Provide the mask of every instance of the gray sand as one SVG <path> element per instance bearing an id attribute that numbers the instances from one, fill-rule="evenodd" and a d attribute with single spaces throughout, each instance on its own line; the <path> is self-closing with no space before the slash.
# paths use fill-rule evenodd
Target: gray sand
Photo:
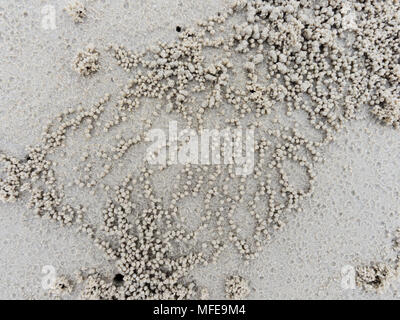
<path id="1" fill-rule="evenodd" d="M 355 266 L 373 261 L 381 261 L 393 256 L 391 238 L 387 233 L 395 231 L 400 224 L 399 213 L 400 172 L 397 161 L 400 157 L 399 131 L 382 126 L 366 114 L 363 119 L 350 122 L 326 152 L 326 162 L 318 165 L 314 193 L 302 205 L 304 212 L 290 215 L 284 228 L 274 234 L 271 242 L 249 266 L 244 265 L 238 253 L 232 248 L 224 252 L 217 264 L 195 269 L 192 274 L 199 286 L 208 288 L 210 298 L 224 298 L 225 279 L 234 273 L 243 276 L 249 281 L 251 290 L 249 298 L 264 299 L 332 298 L 336 299 L 359 298 L 399 298 L 397 282 L 383 294 L 367 293 L 359 289 L 342 289 L 341 284 L 341 269 L 346 266 Z M 25 156 L 25 147 L 39 142 L 43 125 L 71 105 L 90 106 L 107 92 L 118 95 L 119 86 L 125 85 L 127 74 L 118 67 L 109 55 L 100 55 L 101 68 L 93 78 L 83 78 L 70 67 L 78 50 L 94 42 L 103 53 L 108 43 L 121 43 L 134 50 L 140 50 L 160 40 L 173 40 L 176 36 L 175 26 L 193 25 L 196 20 L 207 17 L 228 7 L 230 1 L 215 0 L 189 1 L 88 1 L 88 14 L 83 23 L 75 24 L 63 10 L 68 1 L 56 1 L 56 30 L 43 30 L 41 23 L 43 5 L 52 2 L 36 1 L 9 1 L 0 5 L 0 90 L 2 101 L 0 112 L 0 151 L 19 157 Z M 42 287 L 42 267 L 53 265 L 59 274 L 71 275 L 81 267 L 95 267 L 110 275 L 114 274 L 113 266 L 104 259 L 101 252 L 84 236 L 76 234 L 73 230 L 35 217 L 23 202 L 0 204 L 0 298 L 25 299 L 47 298 L 47 292 Z M 71 154 L 78 155 L 82 145 L 74 145 Z M 92 204 L 96 206 L 96 198 L 91 198 Z"/>

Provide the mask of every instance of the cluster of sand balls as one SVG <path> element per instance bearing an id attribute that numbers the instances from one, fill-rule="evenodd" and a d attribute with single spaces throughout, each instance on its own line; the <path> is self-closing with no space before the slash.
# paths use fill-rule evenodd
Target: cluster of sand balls
<path id="1" fill-rule="evenodd" d="M 247 298 L 250 292 L 250 291 L 247 280 L 240 276 L 230 276 L 225 282 L 225 284 L 226 298 L 230 300 L 243 300 Z"/>
<path id="2" fill-rule="evenodd" d="M 48 160 L 48 156 L 64 145 L 67 132 L 78 128 L 85 120 L 96 119 L 104 110 L 104 104 L 110 99 L 110 95 L 106 94 L 103 99 L 87 110 L 80 108 L 76 110 L 72 108 L 60 114 L 55 123 L 51 123 L 43 129 L 42 143 L 36 146 L 28 148 L 28 153 L 25 159 L 21 160 L 3 155 L 0 158 L 6 178 L 0 180 L 0 199 L 4 202 L 12 202 L 16 200 L 22 191 L 26 191 L 30 192 L 31 197 L 27 205 L 32 209 L 40 216 L 56 220 L 64 224 L 69 225 L 73 222 L 76 212 L 70 205 L 63 202 L 63 193 L 62 189 L 56 180 L 54 171 L 52 167 L 52 161 Z"/>
<path id="3" fill-rule="evenodd" d="M 368 265 L 362 265 L 357 267 L 356 272 L 356 285 L 368 291 L 375 290 L 373 291 L 382 292 L 387 286 L 396 276 L 398 271 L 390 265 L 385 263 L 375 263 Z"/>
<path id="4" fill-rule="evenodd" d="M 86 9 L 84 5 L 79 1 L 74 0 L 69 3 L 65 9 L 67 12 L 71 17 L 75 23 L 82 23 L 86 17 L 87 15 Z"/>
<path id="5" fill-rule="evenodd" d="M 392 249 L 396 255 L 394 259 L 387 259 L 387 261 L 376 262 L 372 262 L 368 264 L 362 264 L 357 266 L 355 270 L 356 272 L 355 282 L 357 286 L 367 291 L 372 291 L 382 293 L 395 281 L 399 279 L 400 273 L 400 229 L 397 229 L 392 240 Z"/>
<path id="6" fill-rule="evenodd" d="M 74 61 L 73 66 L 74 70 L 83 76 L 87 76 L 91 75 L 95 73 L 100 69 L 99 56 L 100 56 L 99 52 L 95 49 L 94 45 L 91 44 L 84 50 L 79 51 Z"/>
<path id="7" fill-rule="evenodd" d="M 221 252 L 229 246 L 235 247 L 247 263 L 256 257 L 269 240 L 273 231 L 283 227 L 289 213 L 301 210 L 301 200 L 312 192 L 316 163 L 323 161 L 323 147 L 333 140 L 345 121 L 356 118 L 359 111 L 366 108 L 387 124 L 397 126 L 399 119 L 399 5 L 397 1 L 324 1 L 318 2 L 303 0 L 248 1 L 240 0 L 228 10 L 199 23 L 196 28 L 180 29 L 179 40 L 170 43 L 160 42 L 149 48 L 146 53 L 134 53 L 119 45 L 109 47 L 118 64 L 132 75 L 116 102 L 112 121 L 101 120 L 111 96 L 106 96 L 90 109 L 67 110 L 45 129 L 42 143 L 30 149 L 26 159 L 20 160 L 4 155 L 0 157 L 4 175 L 0 177 L 0 201 L 16 201 L 24 191 L 31 194 L 29 205 L 41 216 L 69 225 L 77 225 L 77 231 L 86 233 L 116 266 L 118 273 L 113 280 L 95 272 L 85 275 L 82 297 L 86 299 L 183 299 L 205 295 L 204 291 L 185 278 L 195 266 L 216 262 Z M 199 130 L 210 127 L 240 129 L 250 128 L 256 131 L 254 171 L 248 176 L 236 176 L 234 165 L 184 165 L 177 177 L 177 183 L 171 184 L 168 201 L 161 198 L 153 183 L 156 176 L 174 166 L 171 162 L 159 167 L 144 163 L 140 171 L 129 175 L 113 188 L 103 182 L 116 167 L 116 161 L 128 157 L 128 151 L 147 142 L 142 133 L 128 138 L 117 135 L 117 144 L 108 152 L 98 149 L 90 156 L 103 165 L 97 178 L 90 174 L 95 166 L 88 162 L 88 155 L 83 157 L 85 175 L 74 183 L 81 188 L 87 188 L 95 194 L 98 186 L 107 193 L 104 203 L 102 227 L 87 222 L 85 204 L 79 205 L 65 202 L 64 186 L 57 180 L 49 155 L 65 148 L 67 132 L 85 126 L 85 137 L 90 140 L 93 135 L 107 134 L 128 120 L 149 99 L 159 102 L 149 117 L 143 120 L 144 128 L 151 128 L 153 121 L 167 114 L 179 117 L 185 126 Z M 97 71 L 99 54 L 92 46 L 78 54 L 74 67 L 81 75 L 87 76 Z M 194 198 L 202 200 L 200 224 L 194 229 L 182 222 L 181 204 Z M 227 282 L 227 296 L 232 299 L 245 298 L 249 292 L 246 280 L 240 277 L 232 277 Z M 250 234 L 244 233 L 236 215 L 243 207 L 254 225 Z M 291 177 L 288 165 L 295 165 L 305 176 L 305 184 L 297 185 Z M 307 115 L 307 124 L 316 134 L 312 136 L 294 119 L 299 113 Z M 357 17 L 356 24 L 347 24 L 349 9 Z M 216 231 L 207 239 L 200 237 L 208 230 Z M 281 109 L 290 122 L 277 115 Z M 369 274 L 368 270 L 360 270 L 360 274 Z M 211 57 L 209 51 L 218 53 Z"/>
<path id="8" fill-rule="evenodd" d="M 50 286 L 50 291 L 52 295 L 58 298 L 71 294 L 73 290 L 74 286 L 72 282 L 66 277 L 64 276 L 60 276 L 55 279 L 54 283 Z"/>

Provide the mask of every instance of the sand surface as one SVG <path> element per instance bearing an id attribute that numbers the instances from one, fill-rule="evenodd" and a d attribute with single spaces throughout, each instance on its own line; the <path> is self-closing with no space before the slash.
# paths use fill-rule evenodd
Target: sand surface
<path id="1" fill-rule="evenodd" d="M 201 285 L 209 289 L 210 298 L 224 298 L 224 279 L 231 274 L 240 274 L 250 281 L 252 299 L 346 298 L 399 298 L 397 281 L 384 294 L 366 293 L 358 289 L 346 290 L 341 287 L 341 269 L 345 266 L 384 260 L 392 255 L 390 233 L 400 226 L 399 208 L 400 172 L 398 161 L 400 154 L 399 132 L 391 128 L 383 127 L 366 114 L 363 120 L 352 121 L 326 152 L 326 162 L 319 165 L 314 194 L 303 203 L 304 212 L 289 216 L 285 227 L 274 235 L 270 244 L 261 252 L 260 257 L 246 266 L 233 248 L 226 250 L 216 265 L 195 269 L 191 275 Z M 202 0 L 128 1 L 116 0 L 88 1 L 88 18 L 83 24 L 74 24 L 62 10 L 68 1 L 3 1 L 0 6 L 0 150 L 18 157 L 24 156 L 26 146 L 39 142 L 43 125 L 61 111 L 72 105 L 90 105 L 106 92 L 118 93 L 118 85 L 123 85 L 127 77 L 106 54 L 101 55 L 102 68 L 94 78 L 82 78 L 71 69 L 71 63 L 78 49 L 85 47 L 89 43 L 94 43 L 103 51 L 108 43 L 122 43 L 133 50 L 139 50 L 160 40 L 173 40 L 176 36 L 176 26 L 193 25 L 195 21 L 225 9 L 231 3 L 226 0 Z M 39 219 L 33 215 L 23 202 L 0 204 L 0 299 L 46 298 L 46 292 L 42 287 L 42 268 L 50 264 L 61 274 L 71 274 L 81 266 L 94 267 L 112 274 L 112 267 L 86 237 L 77 234 L 72 230 Z M 42 9 L 46 5 L 54 5 L 56 12 L 56 30 L 44 30 L 41 25 Z M 79 152 L 80 146 L 76 144 L 71 152 Z"/>

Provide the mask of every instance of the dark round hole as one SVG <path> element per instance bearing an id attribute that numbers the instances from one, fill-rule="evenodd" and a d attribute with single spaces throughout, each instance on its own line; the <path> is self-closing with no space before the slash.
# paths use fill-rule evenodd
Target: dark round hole
<path id="1" fill-rule="evenodd" d="M 176 29 L 177 32 L 181 32 L 182 30 L 183 29 L 179 26 L 177 26 Z"/>
<path id="2" fill-rule="evenodd" d="M 123 283 L 124 277 L 122 274 L 116 274 L 114 277 L 113 282 L 114 280 L 114 284 L 119 285 L 121 285 Z"/>

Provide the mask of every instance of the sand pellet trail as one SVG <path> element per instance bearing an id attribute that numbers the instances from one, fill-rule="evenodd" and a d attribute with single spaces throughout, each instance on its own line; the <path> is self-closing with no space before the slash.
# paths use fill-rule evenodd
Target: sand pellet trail
<path id="1" fill-rule="evenodd" d="M 193 272 L 218 263 L 227 251 L 242 265 L 254 266 L 262 253 L 297 215 L 307 216 L 311 211 L 304 210 L 304 203 L 317 192 L 315 184 L 327 161 L 334 156 L 330 145 L 365 119 L 377 127 L 388 126 L 384 130 L 396 131 L 400 123 L 400 1 L 283 1 L 240 0 L 196 24 L 185 25 L 178 23 L 169 31 L 176 34 L 176 40 L 152 41 L 148 47 L 132 48 L 119 41 L 94 41 L 88 36 L 86 44 L 79 47 L 68 45 L 64 51 L 65 68 L 56 72 L 71 73 L 71 79 L 87 89 L 92 101 L 91 105 L 81 105 L 81 92 L 73 97 L 75 104 L 67 105 L 61 97 L 51 103 L 61 106 L 43 129 L 41 140 L 35 140 L 22 157 L 0 149 L 0 200 L 4 206 L 14 202 L 26 204 L 32 214 L 85 236 L 109 261 L 102 271 L 86 265 L 71 273 L 59 270 L 57 277 L 47 292 L 50 297 L 79 297 L 83 299 L 209 299 L 211 290 L 193 278 Z M 396 236 L 390 248 L 393 258 L 372 263 L 366 258 L 355 265 L 357 290 L 382 291 L 396 279 L 400 264 L 397 259 L 398 241 Z M 78 34 L 86 32 L 85 26 L 96 23 L 102 13 L 94 1 L 73 1 L 65 4 L 65 23 Z M 224 290 L 217 298 L 242 299 L 259 297 L 251 289 L 254 284 L 243 274 L 230 270 L 219 274 L 216 280 Z M 113 80 L 96 91 L 105 77 Z M 395 232 L 400 223 L 388 231 Z"/>

